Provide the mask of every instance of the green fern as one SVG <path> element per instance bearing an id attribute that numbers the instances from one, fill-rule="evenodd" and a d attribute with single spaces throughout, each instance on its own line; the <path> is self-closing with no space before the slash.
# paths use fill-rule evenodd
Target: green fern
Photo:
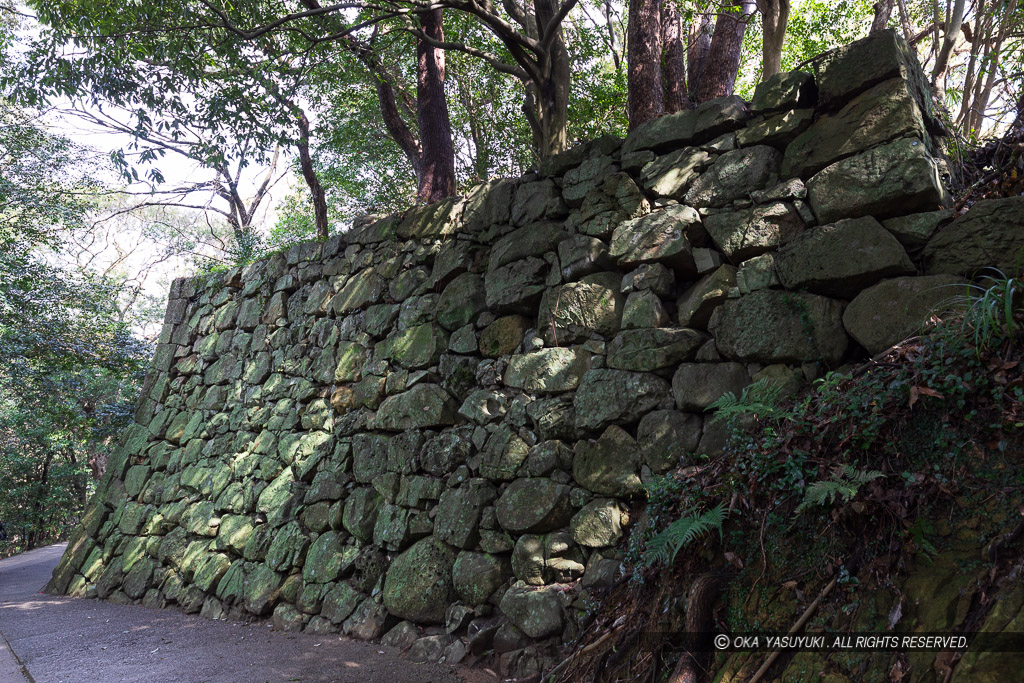
<path id="1" fill-rule="evenodd" d="M 707 407 L 707 411 L 716 410 L 715 414 L 710 418 L 711 423 L 740 414 L 752 414 L 763 417 L 768 416 L 785 417 L 786 413 L 779 410 L 778 405 L 781 393 L 785 387 L 784 383 L 775 378 L 763 378 L 744 388 L 738 398 L 734 392 L 727 392 Z"/>
<path id="2" fill-rule="evenodd" d="M 861 486 L 875 479 L 886 476 L 878 470 L 868 471 L 858 470 L 847 464 L 837 468 L 830 479 L 816 482 L 808 486 L 805 492 L 804 499 L 796 509 L 794 514 L 799 515 L 811 506 L 832 504 L 838 500 L 846 504 L 855 497 Z"/>
<path id="3" fill-rule="evenodd" d="M 687 513 L 650 539 L 646 546 L 645 561 L 648 566 L 660 561 L 666 564 L 673 564 L 680 549 L 716 529 L 721 536 L 722 527 L 728 515 L 728 511 L 723 502 L 699 515 L 696 508 L 691 508 Z"/>

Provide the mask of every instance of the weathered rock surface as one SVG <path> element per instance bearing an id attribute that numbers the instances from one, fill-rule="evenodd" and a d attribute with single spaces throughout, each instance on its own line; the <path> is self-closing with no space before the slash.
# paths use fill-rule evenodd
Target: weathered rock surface
<path id="1" fill-rule="evenodd" d="M 577 442 L 573 464 L 573 476 L 578 483 L 596 494 L 624 498 L 639 494 L 643 489 L 639 476 L 640 462 L 639 448 L 634 440 L 622 429 L 614 425 L 607 428 L 598 440 L 590 442 L 584 441 Z"/>
<path id="2" fill-rule="evenodd" d="M 727 152 L 721 155 L 708 170 L 701 174 L 686 193 L 685 201 L 689 206 L 720 208 L 726 206 L 736 199 L 747 198 L 752 191 L 763 189 L 777 181 L 783 155 L 774 148 L 762 145 L 757 145 Z"/>
<path id="3" fill-rule="evenodd" d="M 673 391 L 677 407 L 682 411 L 702 412 L 728 391 L 738 397 L 751 380 L 746 368 L 741 363 L 731 362 L 724 363 L 687 363 L 679 366 L 672 379 Z"/>
<path id="4" fill-rule="evenodd" d="M 871 354 L 875 355 L 906 338 L 919 332 L 932 314 L 941 315 L 953 299 L 966 293 L 966 281 L 954 275 L 935 275 L 922 277 L 904 277 L 884 280 L 862 291 L 847 307 L 843 315 L 843 322 L 849 334 Z"/>
<path id="5" fill-rule="evenodd" d="M 716 247 L 735 264 L 771 250 L 800 234 L 804 229 L 804 222 L 791 204 L 781 201 L 736 211 L 726 211 L 708 216 L 705 223 L 708 232 Z"/>
<path id="6" fill-rule="evenodd" d="M 939 274 L 953 274 L 970 276 L 987 267 L 998 268 L 1008 275 L 1017 272 L 1022 262 L 1021 254 L 1024 249 L 1024 196 L 981 201 L 929 240 L 922 255 L 926 273 L 930 275 Z"/>
<path id="7" fill-rule="evenodd" d="M 547 343 L 557 345 L 570 344 L 594 334 L 609 338 L 619 330 L 625 301 L 625 297 L 621 294 L 621 276 L 611 272 L 604 272 L 586 276 L 577 282 L 571 283 L 546 291 L 539 307 L 538 322 L 542 334 Z"/>
<path id="8" fill-rule="evenodd" d="M 713 314 L 709 328 L 715 338 L 718 349 L 724 356 L 735 360 L 769 362 L 801 362 L 805 359 L 819 359 L 832 364 L 838 364 L 845 354 L 849 341 L 841 322 L 842 306 L 838 301 L 807 293 L 760 290 L 734 300 L 729 300 Z"/>
<path id="9" fill-rule="evenodd" d="M 816 227 L 795 238 L 781 248 L 775 258 L 775 266 L 783 285 L 789 289 L 804 289 L 832 297 L 848 299 L 883 278 L 903 275 L 914 272 L 914 266 L 901 244 L 872 217 L 841 220 L 833 224 Z"/>
<path id="10" fill-rule="evenodd" d="M 621 331 L 607 346 L 607 364 L 609 368 L 642 372 L 653 372 L 673 367 L 686 360 L 692 359 L 698 350 L 706 341 L 706 336 L 692 329 L 647 328 Z"/>
<path id="11" fill-rule="evenodd" d="M 591 360 L 591 353 L 581 348 L 558 348 L 542 349 L 528 354 L 512 356 L 509 360 L 504 379 L 506 385 L 536 393 L 554 393 L 568 391 L 576 388 L 584 375 L 590 368 Z"/>
<path id="12" fill-rule="evenodd" d="M 592 369 L 585 374 L 573 400 L 577 425 L 583 429 L 599 429 L 609 424 L 632 422 L 657 405 L 670 394 L 668 382 L 653 374 L 612 369 Z"/>
<path id="13" fill-rule="evenodd" d="M 447 606 L 452 601 L 454 590 L 451 576 L 455 557 L 445 544 L 429 536 L 416 543 L 396 558 L 388 570 L 383 591 L 384 605 L 391 614 L 420 623 L 444 623 Z"/>
<path id="14" fill-rule="evenodd" d="M 812 208 L 821 223 L 829 223 L 845 218 L 855 218 L 871 215 L 879 219 L 919 211 L 928 211 L 944 208 L 950 204 L 950 199 L 941 180 L 938 167 L 921 140 L 914 138 L 902 138 L 832 164 L 811 178 L 807 184 L 809 199 Z"/>
<path id="15" fill-rule="evenodd" d="M 786 148 L 782 171 L 783 177 L 806 177 L 814 174 L 834 162 L 902 136 L 913 136 L 923 139 L 927 134 L 924 121 L 916 100 L 903 78 L 893 78 L 877 85 L 858 96 L 835 114 L 821 117 Z"/>

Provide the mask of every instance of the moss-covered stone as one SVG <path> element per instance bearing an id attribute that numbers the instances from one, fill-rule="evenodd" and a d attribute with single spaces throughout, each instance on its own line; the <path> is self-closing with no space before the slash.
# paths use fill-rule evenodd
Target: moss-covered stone
<path id="1" fill-rule="evenodd" d="M 384 604 L 389 612 L 399 617 L 420 623 L 444 623 L 446 609 L 455 594 L 451 576 L 455 557 L 451 550 L 442 542 L 430 536 L 418 542 L 395 559 L 387 573 L 383 594 Z"/>

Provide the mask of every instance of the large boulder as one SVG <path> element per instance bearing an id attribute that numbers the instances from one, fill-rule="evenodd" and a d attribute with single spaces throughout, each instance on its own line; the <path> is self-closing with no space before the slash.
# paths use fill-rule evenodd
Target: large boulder
<path id="1" fill-rule="evenodd" d="M 781 172 L 784 177 L 809 177 L 834 162 L 896 138 L 908 135 L 926 139 L 927 133 L 921 111 L 905 80 L 897 78 L 880 83 L 857 97 L 835 114 L 822 116 L 807 130 L 797 137 L 786 149 Z"/>
<path id="2" fill-rule="evenodd" d="M 644 215 L 650 211 L 650 205 L 643 193 L 628 173 L 616 173 L 607 177 L 602 185 L 588 193 L 579 212 L 570 216 L 569 224 L 575 226 L 580 233 L 594 237 L 605 238 L 623 221 L 634 219 Z"/>
<path id="3" fill-rule="evenodd" d="M 447 330 L 452 331 L 474 321 L 479 313 L 486 310 L 486 297 L 483 279 L 480 275 L 472 273 L 464 273 L 455 277 L 445 288 L 438 300 L 436 316 L 439 323 Z"/>
<path id="4" fill-rule="evenodd" d="M 584 375 L 591 367 L 591 353 L 581 348 L 554 347 L 536 351 L 526 354 L 512 356 L 509 360 L 504 379 L 506 385 L 534 393 L 555 393 L 569 391 L 576 388 Z"/>
<path id="5" fill-rule="evenodd" d="M 804 289 L 831 297 L 850 299 L 863 289 L 884 278 L 914 273 L 915 268 L 901 244 L 871 216 L 854 219 L 846 219 L 809 230 L 782 247 L 775 257 L 776 268 L 783 285 L 790 289 Z"/>
<path id="6" fill-rule="evenodd" d="M 619 501 L 612 499 L 600 498 L 591 501 L 582 507 L 571 520 L 571 526 L 573 538 L 580 545 L 593 548 L 602 548 L 616 545 L 623 535 L 622 518 L 622 506 Z"/>
<path id="7" fill-rule="evenodd" d="M 691 186 L 685 196 L 686 204 L 693 206 L 719 208 L 727 206 L 737 199 L 747 198 L 752 191 L 763 189 L 777 181 L 783 154 L 774 148 L 763 145 L 756 145 L 723 153 Z"/>
<path id="8" fill-rule="evenodd" d="M 699 215 L 695 209 L 682 205 L 673 205 L 619 225 L 613 233 L 610 248 L 610 256 L 616 259 L 621 266 L 632 266 L 649 262 L 662 262 L 672 267 L 685 278 L 696 275 L 696 267 L 692 253 L 695 241 L 705 235 Z"/>
<path id="9" fill-rule="evenodd" d="M 484 277 L 487 306 L 491 309 L 528 311 L 544 290 L 548 267 L 547 261 L 536 257 L 532 257 L 520 261 L 516 261 L 496 269 L 487 271 Z"/>
<path id="10" fill-rule="evenodd" d="M 808 293 L 771 290 L 759 290 L 747 295 L 728 301 L 713 314 L 709 327 L 715 338 L 718 351 L 728 358 L 745 361 L 800 363 L 819 360 L 836 366 L 842 359 L 850 342 L 841 322 L 842 304 L 838 301 Z"/>
<path id="11" fill-rule="evenodd" d="M 792 204 L 788 202 L 777 201 L 772 203 L 734 211 L 725 211 L 707 216 L 705 223 L 707 231 L 715 245 L 722 253 L 735 264 L 771 250 L 798 235 L 804 230 L 804 222 Z"/>
<path id="12" fill-rule="evenodd" d="M 436 508 L 436 515 L 434 519 L 434 536 L 457 548 L 471 548 L 480 540 L 479 525 L 484 509 L 493 503 L 497 495 L 492 485 L 484 479 L 471 479 L 457 488 L 444 491 Z"/>
<path id="13" fill-rule="evenodd" d="M 515 534 L 526 533 L 541 533 L 555 530 L 568 522 L 572 514 L 569 498 L 569 486 L 542 477 L 516 479 L 498 498 L 495 507 L 498 521 L 502 528 Z"/>
<path id="14" fill-rule="evenodd" d="M 621 277 L 618 273 L 603 272 L 586 276 L 577 282 L 569 283 L 545 292 L 539 308 L 538 323 L 545 341 L 550 344 L 563 345 L 587 338 L 594 334 L 609 338 L 619 331 L 625 300 L 621 292 Z"/>
<path id="15" fill-rule="evenodd" d="M 442 353 L 448 348 L 448 336 L 441 327 L 433 323 L 424 323 L 396 331 L 374 346 L 374 354 L 377 359 L 391 360 L 408 369 L 421 369 L 437 363 Z"/>
<path id="16" fill-rule="evenodd" d="M 810 126 L 813 119 L 813 109 L 799 109 L 784 112 L 759 120 L 738 132 L 736 138 L 738 146 L 767 145 L 778 148 L 785 148 Z"/>
<path id="17" fill-rule="evenodd" d="M 937 274 L 953 274 L 971 276 L 985 267 L 997 267 L 1009 276 L 1018 274 L 1024 259 L 1024 196 L 979 201 L 970 210 L 942 229 L 929 240 L 922 254 L 925 272 L 930 275 Z"/>
<path id="18" fill-rule="evenodd" d="M 750 109 L 753 114 L 758 114 L 789 110 L 801 107 L 810 107 L 814 105 L 817 94 L 817 89 L 811 74 L 806 72 L 798 71 L 778 73 L 764 80 L 756 86 L 753 97 L 750 103 Z"/>
<path id="19" fill-rule="evenodd" d="M 653 119 L 633 129 L 624 143 L 622 150 L 623 155 L 644 150 L 652 150 L 656 152 L 664 152 L 679 148 L 689 143 L 697 143 L 712 139 L 723 134 L 743 127 L 750 115 L 749 110 L 745 102 L 739 96 L 728 96 L 704 102 L 695 109 L 682 111 Z"/>
<path id="20" fill-rule="evenodd" d="M 875 147 L 867 151 L 834 163 L 813 176 L 807 183 L 809 202 L 820 223 L 829 223 L 845 218 L 854 218 L 871 215 L 879 219 L 919 211 L 927 211 L 943 208 L 951 202 L 941 179 L 938 166 L 923 142 L 916 138 L 901 138 L 893 142 Z"/>
<path id="21" fill-rule="evenodd" d="M 525 225 L 539 221 L 556 219 L 564 217 L 568 212 L 568 208 L 562 199 L 560 190 L 552 179 L 545 179 L 539 181 L 524 183 L 518 187 L 511 207 L 512 219 L 513 224 L 519 226 Z"/>
<path id="22" fill-rule="evenodd" d="M 683 361 L 692 359 L 698 350 L 707 340 L 706 335 L 691 329 L 647 328 L 641 329 L 622 330 L 607 346 L 607 366 L 615 369 L 644 372 L 653 372 L 673 367 Z"/>
<path id="23" fill-rule="evenodd" d="M 374 425 L 380 429 L 392 431 L 452 425 L 458 420 L 458 405 L 448 392 L 438 384 L 416 384 L 407 391 L 387 398 L 379 407 Z"/>
<path id="24" fill-rule="evenodd" d="M 500 603 L 500 609 L 521 631 L 531 638 L 541 638 L 558 634 L 562 629 L 565 617 L 559 590 L 556 586 L 542 587 L 532 587 L 518 582 L 504 594 Z"/>
<path id="25" fill-rule="evenodd" d="M 614 267 L 614 263 L 609 256 L 609 249 L 607 244 L 599 239 L 585 235 L 576 235 L 559 243 L 557 249 L 559 262 L 563 279 L 568 282 L 576 281 L 585 276 Z"/>
<path id="26" fill-rule="evenodd" d="M 919 332 L 932 314 L 941 314 L 953 298 L 965 292 L 966 281 L 953 275 L 935 275 L 919 277 L 902 277 L 882 281 L 860 293 L 847 307 L 843 315 L 843 322 L 850 335 L 872 355 L 878 354 L 911 335 Z"/>
<path id="27" fill-rule="evenodd" d="M 456 558 L 452 571 L 454 588 L 460 599 L 472 606 L 482 605 L 500 588 L 511 575 L 511 568 L 508 558 L 486 553 L 463 551 Z"/>
<path id="28" fill-rule="evenodd" d="M 517 181 L 508 179 L 504 179 L 478 185 L 471 189 L 463 203 L 462 212 L 462 227 L 466 232 L 475 233 L 480 233 L 495 225 L 503 225 L 509 222 L 512 199 L 517 189 Z"/>
<path id="29" fill-rule="evenodd" d="M 645 413 L 654 408 L 669 395 L 669 385 L 667 381 L 653 374 L 612 369 L 592 369 L 586 373 L 573 399 L 577 426 L 582 429 L 597 430 L 611 424 L 623 424 L 636 421 Z"/>
<path id="30" fill-rule="evenodd" d="M 619 427 L 613 425 L 607 428 L 597 441 L 580 441 L 576 444 L 573 462 L 573 477 L 578 484 L 597 494 L 619 498 L 628 498 L 643 492 L 643 486 L 639 476 L 641 461 L 639 447 L 630 435 Z"/>
<path id="31" fill-rule="evenodd" d="M 417 623 L 434 624 L 444 624 L 447 606 L 456 599 L 452 579 L 452 567 L 455 561 L 454 553 L 441 541 L 433 537 L 428 537 L 417 542 L 394 560 L 387 572 L 384 585 L 383 596 L 384 605 L 391 614 Z"/>
<path id="32" fill-rule="evenodd" d="M 577 167 L 567 172 L 562 180 L 562 196 L 568 206 L 573 207 L 581 207 L 588 193 L 602 186 L 606 177 L 620 170 L 610 156 L 598 156 L 585 160 Z"/>
<path id="33" fill-rule="evenodd" d="M 682 149 L 656 158 L 643 166 L 641 172 L 641 182 L 646 190 L 660 196 L 682 199 L 686 191 L 699 174 L 710 161 L 710 154 L 698 148 L 687 147 Z"/>
<path id="34" fill-rule="evenodd" d="M 751 380 L 746 368 L 741 363 L 731 362 L 723 363 L 689 363 L 680 365 L 673 376 L 672 385 L 677 407 L 684 411 L 701 412 L 729 391 L 738 397 Z"/>
<path id="35" fill-rule="evenodd" d="M 565 223 L 543 222 L 530 224 L 526 226 L 515 230 L 496 242 L 491 249 L 488 265 L 488 269 L 492 270 L 513 262 L 531 257 L 538 257 L 550 251 L 554 251 L 559 242 L 570 236 L 565 227 Z"/>
<path id="36" fill-rule="evenodd" d="M 642 461 L 656 473 L 663 473 L 680 464 L 681 459 L 694 453 L 700 441 L 703 425 L 702 417 L 691 413 L 683 413 L 672 410 L 657 410 L 647 414 L 641 419 L 637 429 L 637 441 L 641 451 Z"/>
<path id="37" fill-rule="evenodd" d="M 867 37 L 827 53 L 818 64 L 817 80 L 820 105 L 825 109 L 838 109 L 852 97 L 883 81 L 898 78 L 907 82 L 927 121 L 934 119 L 931 103 L 931 90 L 917 60 L 915 52 L 894 29 L 873 32 Z"/>

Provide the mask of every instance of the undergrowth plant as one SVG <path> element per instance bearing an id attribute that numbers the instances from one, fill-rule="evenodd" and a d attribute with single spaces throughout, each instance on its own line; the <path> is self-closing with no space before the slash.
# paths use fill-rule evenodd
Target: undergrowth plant
<path id="1" fill-rule="evenodd" d="M 992 273 L 984 285 L 976 284 L 968 285 L 969 293 L 954 298 L 954 302 L 962 308 L 961 330 L 971 341 L 979 353 L 997 343 L 1007 339 L 1011 344 L 1016 341 L 1021 322 L 1022 307 L 1024 307 L 1024 283 L 1020 278 L 1008 276 L 999 269 L 991 268 Z"/>
<path id="2" fill-rule="evenodd" d="M 721 536 L 723 525 L 728 515 L 728 510 L 723 502 L 702 512 L 692 507 L 687 513 L 653 536 L 648 542 L 645 550 L 644 559 L 648 566 L 658 562 L 673 564 L 680 550 L 703 536 L 715 531 Z"/>
<path id="3" fill-rule="evenodd" d="M 779 400 L 785 387 L 784 383 L 774 378 L 763 378 L 743 388 L 739 397 L 733 392 L 727 392 L 708 406 L 707 411 L 715 411 L 709 421 L 713 423 L 725 419 L 729 419 L 738 415 L 749 414 L 759 417 L 769 417 L 782 418 L 786 417 L 785 411 L 779 411 Z"/>
<path id="4" fill-rule="evenodd" d="M 805 490 L 803 500 L 793 514 L 798 515 L 812 506 L 832 504 L 837 501 L 848 503 L 856 496 L 861 486 L 875 479 L 884 478 L 884 474 L 878 470 L 865 471 L 857 469 L 846 463 L 836 468 L 830 479 L 817 481 L 809 485 Z"/>

